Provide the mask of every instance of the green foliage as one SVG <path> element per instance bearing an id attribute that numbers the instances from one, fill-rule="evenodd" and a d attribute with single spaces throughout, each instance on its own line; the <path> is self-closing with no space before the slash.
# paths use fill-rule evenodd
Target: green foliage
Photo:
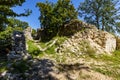
<path id="1" fill-rule="evenodd" d="M 28 23 L 23 21 L 17 20 L 19 19 L 10 18 L 8 19 L 9 23 L 8 26 L 11 26 L 13 28 L 19 27 L 23 29 L 27 29 L 25 28 L 29 27 Z"/>
<path id="2" fill-rule="evenodd" d="M 118 32 L 120 32 L 120 28 L 119 30 L 120 26 L 120 22 L 118 22 L 116 23 L 117 27 L 116 27 Z"/>
<path id="3" fill-rule="evenodd" d="M 77 17 L 77 12 L 74 7 L 70 0 L 58 0 L 57 3 L 54 4 L 47 1 L 44 3 L 37 3 L 37 8 L 38 6 L 40 11 L 41 17 L 40 15 L 39 19 L 41 23 L 41 26 L 44 30 L 45 36 L 43 36 L 47 38 L 45 39 L 50 39 L 55 36 L 59 33 L 59 30 L 64 24 L 65 23 L 73 19 L 76 19 Z"/>
<path id="4" fill-rule="evenodd" d="M 6 50 L 4 49 L 11 48 L 11 40 L 12 42 L 11 37 L 11 35 L 14 30 L 23 31 L 23 28 L 24 30 L 27 26 L 28 28 L 28 23 L 20 21 L 21 20 L 14 19 L 10 17 L 14 17 L 27 16 L 32 12 L 30 10 L 26 10 L 26 12 L 19 14 L 13 11 L 12 8 L 18 6 L 22 6 L 22 4 L 26 1 L 24 0 L 0 0 L 0 53 L 4 51 Z M 10 28 L 11 27 L 13 28 Z"/>
<path id="5" fill-rule="evenodd" d="M 41 52 L 37 46 L 35 45 L 33 41 L 27 41 L 28 49 L 29 55 L 30 53 L 33 57 L 39 55 Z"/>
<path id="6" fill-rule="evenodd" d="M 120 15 L 119 13 L 120 7 L 118 6 L 119 0 L 85 0 L 84 2 L 80 3 L 78 10 L 79 12 L 79 16 L 84 18 L 85 21 L 92 24 L 96 25 L 98 29 L 100 29 L 111 32 L 117 32 L 115 31 L 119 32 L 120 28 L 118 27 L 116 23 L 118 23 L 116 22 L 120 19 Z"/>
<path id="7" fill-rule="evenodd" d="M 32 12 L 30 10 L 26 10 L 24 13 L 18 14 L 12 10 L 12 8 L 18 6 L 22 6 L 22 4 L 26 1 L 24 0 L 0 0 L 0 31 L 4 29 L 6 29 L 4 28 L 8 25 L 6 24 L 9 24 L 8 17 L 14 17 L 19 16 L 17 17 L 22 16 L 27 16 Z"/>
<path id="8" fill-rule="evenodd" d="M 0 40 L 3 39 L 11 37 L 10 36 L 11 31 L 12 33 L 12 29 L 13 28 L 9 27 L 5 30 L 7 31 L 0 32 Z"/>

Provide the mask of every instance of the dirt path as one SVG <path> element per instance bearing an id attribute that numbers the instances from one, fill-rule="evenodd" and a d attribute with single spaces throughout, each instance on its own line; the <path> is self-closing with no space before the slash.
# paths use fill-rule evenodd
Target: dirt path
<path id="1" fill-rule="evenodd" d="M 39 49 L 40 51 L 44 51 L 51 47 L 55 44 L 58 39 L 55 39 L 52 43 L 47 46 L 48 47 L 43 48 L 39 45 L 36 43 L 33 44 L 36 45 Z"/>

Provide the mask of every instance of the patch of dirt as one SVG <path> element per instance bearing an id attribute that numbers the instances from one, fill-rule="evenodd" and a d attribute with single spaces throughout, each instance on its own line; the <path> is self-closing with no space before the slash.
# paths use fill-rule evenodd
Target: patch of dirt
<path id="1" fill-rule="evenodd" d="M 113 80 L 113 79 L 100 73 L 94 71 L 90 69 L 91 68 L 85 65 L 86 64 L 81 64 L 78 63 L 74 64 L 60 64 L 58 65 L 59 71 L 58 73 L 53 73 L 55 72 L 48 73 L 56 80 Z"/>

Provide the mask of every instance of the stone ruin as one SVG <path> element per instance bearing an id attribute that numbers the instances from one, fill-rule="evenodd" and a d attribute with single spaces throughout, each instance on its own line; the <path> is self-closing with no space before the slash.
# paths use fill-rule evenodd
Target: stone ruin
<path id="1" fill-rule="evenodd" d="M 8 56 L 8 60 L 19 59 L 20 60 L 24 58 L 28 58 L 29 55 L 28 54 L 26 50 L 26 42 L 24 33 L 19 31 L 14 31 L 12 35 L 12 44 L 11 42 L 12 46 L 12 49 L 7 56 Z"/>
<path id="2" fill-rule="evenodd" d="M 12 50 L 16 52 L 17 53 L 21 53 L 25 51 L 26 49 L 25 41 L 25 37 L 23 32 L 14 31 L 12 37 L 13 42 L 12 43 Z"/>

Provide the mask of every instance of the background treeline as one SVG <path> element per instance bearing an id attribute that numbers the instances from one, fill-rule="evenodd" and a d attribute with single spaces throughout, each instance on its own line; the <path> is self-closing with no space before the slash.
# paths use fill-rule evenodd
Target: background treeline
<path id="1" fill-rule="evenodd" d="M 86 22 L 91 24 L 96 25 L 97 28 L 103 30 L 113 33 L 117 33 L 117 35 L 120 31 L 120 22 L 119 24 L 120 18 L 120 13 L 119 15 L 120 9 L 119 4 L 119 0 L 85 0 L 82 2 L 80 4 L 77 10 L 72 3 L 72 0 L 59 0 L 55 3 L 49 2 L 49 0 L 47 0 L 47 1 L 43 3 L 41 2 L 37 3 L 37 7 L 39 7 L 40 15 L 39 19 L 41 24 L 41 26 L 42 32 L 40 29 L 40 33 L 45 35 L 40 38 L 43 40 L 49 40 L 53 37 L 57 35 L 62 32 L 64 28 L 63 28 L 65 24 L 70 22 L 70 21 L 74 19 L 78 19 L 78 16 L 82 18 Z M 68 27 L 66 28 L 71 28 L 72 27 Z M 69 29 L 67 30 L 71 30 L 73 29 Z M 83 26 L 78 26 L 81 27 Z"/>

